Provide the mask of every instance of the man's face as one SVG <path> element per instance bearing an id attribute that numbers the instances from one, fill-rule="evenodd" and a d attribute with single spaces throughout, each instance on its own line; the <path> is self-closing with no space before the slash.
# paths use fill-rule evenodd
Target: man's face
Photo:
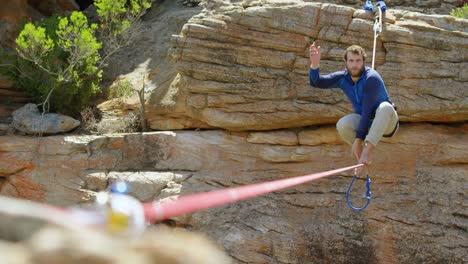
<path id="1" fill-rule="evenodd" d="M 363 56 L 361 55 L 354 54 L 350 52 L 348 52 L 347 56 L 346 67 L 351 77 L 359 77 L 363 71 L 364 69 L 364 63 Z"/>

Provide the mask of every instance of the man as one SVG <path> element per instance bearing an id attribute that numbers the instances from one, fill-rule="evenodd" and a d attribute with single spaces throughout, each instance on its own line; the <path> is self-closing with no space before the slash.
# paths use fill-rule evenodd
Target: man
<path id="1" fill-rule="evenodd" d="M 310 48 L 310 84 L 315 87 L 322 88 L 341 88 L 344 92 L 351 102 L 355 113 L 347 115 L 340 119 L 337 123 L 337 129 L 339 134 L 348 144 L 352 145 L 352 153 L 360 163 L 368 165 L 372 162 L 374 149 L 383 136 L 390 137 L 395 133 L 398 128 L 398 116 L 396 111 L 388 96 L 388 94 L 381 76 L 374 70 L 365 66 L 366 54 L 363 48 L 357 45 L 353 45 L 347 48 L 344 54 L 344 59 L 346 66 L 346 70 L 336 72 L 326 75 L 320 75 L 320 56 L 321 58 L 320 46 L 316 47 L 314 42 Z"/>

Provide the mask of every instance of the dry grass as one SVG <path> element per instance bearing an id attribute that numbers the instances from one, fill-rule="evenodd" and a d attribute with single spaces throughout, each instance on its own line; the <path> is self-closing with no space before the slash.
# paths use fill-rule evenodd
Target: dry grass
<path id="1" fill-rule="evenodd" d="M 132 133 L 141 131 L 140 122 L 140 114 L 133 112 L 128 112 L 128 114 L 123 116 L 101 116 L 101 113 L 95 108 L 91 108 L 86 108 L 80 113 L 82 122 L 80 130 L 78 133 L 83 134 L 95 134 L 99 135 L 103 134 L 120 133 Z"/>

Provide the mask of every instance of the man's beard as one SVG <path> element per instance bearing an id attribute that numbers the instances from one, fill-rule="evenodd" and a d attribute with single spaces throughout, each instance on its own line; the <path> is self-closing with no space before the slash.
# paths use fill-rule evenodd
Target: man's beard
<path id="1" fill-rule="evenodd" d="M 360 77 L 362 73 L 363 72 L 365 67 L 364 66 L 358 70 L 354 69 L 355 70 L 350 69 L 352 68 L 346 67 L 348 72 L 349 73 L 351 77 Z"/>

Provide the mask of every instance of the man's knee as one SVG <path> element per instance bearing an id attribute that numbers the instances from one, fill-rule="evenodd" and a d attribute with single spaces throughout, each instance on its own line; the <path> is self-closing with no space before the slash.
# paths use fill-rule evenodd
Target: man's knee
<path id="1" fill-rule="evenodd" d="M 382 102 L 377 109 L 376 112 L 377 113 L 389 114 L 393 113 L 394 109 L 392 105 L 388 102 Z"/>
<path id="2" fill-rule="evenodd" d="M 336 124 L 336 128 L 339 133 L 342 134 L 342 132 L 353 129 L 349 122 L 348 118 L 346 116 L 341 118 L 340 118 L 338 122 Z"/>
<path id="3" fill-rule="evenodd" d="M 360 116 L 356 114 L 351 114 L 343 117 L 336 123 L 336 127 L 338 131 L 351 131 L 356 130 L 359 122 Z"/>

